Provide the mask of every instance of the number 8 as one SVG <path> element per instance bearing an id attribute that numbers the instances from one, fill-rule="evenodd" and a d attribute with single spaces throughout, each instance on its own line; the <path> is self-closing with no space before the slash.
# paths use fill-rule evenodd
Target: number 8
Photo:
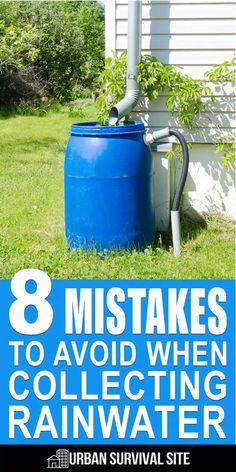
<path id="1" fill-rule="evenodd" d="M 41 334 L 48 330 L 53 320 L 53 310 L 49 302 L 45 300 L 51 291 L 51 281 L 47 274 L 40 270 L 36 269 L 25 269 L 16 273 L 11 282 L 11 290 L 16 299 L 12 304 L 9 311 L 9 316 L 10 322 L 14 330 L 21 334 L 28 335 L 34 335 Z M 38 315 L 36 321 L 33 323 L 29 323 L 25 318 L 25 310 L 28 305 L 33 305 L 37 309 Z M 32 279 L 36 283 L 37 287 L 36 291 L 33 293 L 26 292 L 25 284 Z"/>

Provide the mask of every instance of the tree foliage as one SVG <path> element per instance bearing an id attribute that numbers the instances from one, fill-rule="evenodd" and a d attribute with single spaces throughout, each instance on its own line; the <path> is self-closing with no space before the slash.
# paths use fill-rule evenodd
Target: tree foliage
<path id="1" fill-rule="evenodd" d="M 210 70 L 205 73 L 205 77 L 213 82 L 218 82 L 222 83 L 227 82 L 236 82 L 236 54 L 234 54 L 233 58 L 229 61 L 225 61 L 221 64 L 217 64 L 214 68 Z"/>
<path id="2" fill-rule="evenodd" d="M 110 109 L 123 98 L 125 91 L 126 80 L 127 70 L 127 54 L 124 50 L 119 57 L 115 57 L 114 51 L 112 57 L 106 58 L 105 63 L 105 67 L 99 76 L 97 81 L 99 90 L 99 96 L 97 100 L 98 119 L 101 124 L 106 122 L 108 118 Z"/>
<path id="3" fill-rule="evenodd" d="M 67 0 L 52 2 L 48 1 L 40 2 L 41 1 L 0 2 L 0 103 L 16 102 L 22 99 L 29 100 L 39 97 L 53 98 L 62 102 L 77 98 L 84 87 L 93 87 L 97 76 L 103 67 L 104 59 L 104 14 L 103 7 L 95 1 L 84 2 L 80 1 L 73 2 Z"/>
<path id="4" fill-rule="evenodd" d="M 139 64 L 137 78 L 142 94 L 150 100 L 157 99 L 161 92 L 166 98 L 166 107 L 172 114 L 176 114 L 180 124 L 185 126 L 189 129 L 193 128 L 195 120 L 203 109 L 211 113 L 210 104 L 215 102 L 214 90 L 208 84 L 209 80 L 216 83 L 223 83 L 228 81 L 235 82 L 236 78 L 236 57 L 234 56 L 231 61 L 225 61 L 206 72 L 203 78 L 199 80 L 193 78 L 183 73 L 180 67 L 164 64 L 154 57 L 149 55 L 143 55 Z M 99 122 L 102 124 L 108 119 L 110 109 L 120 100 L 124 97 L 126 82 L 127 62 L 127 55 L 124 51 L 119 57 L 114 56 L 106 59 L 105 68 L 98 78 L 98 82 L 100 89 L 100 95 L 97 101 L 98 115 Z M 215 146 L 215 151 L 223 153 L 222 164 L 225 167 L 231 164 L 235 167 L 236 163 L 235 154 L 235 136 L 229 134 L 222 136 Z M 173 152 L 168 152 L 168 157 L 173 157 L 173 154 L 180 156 L 178 145 Z"/>
<path id="5" fill-rule="evenodd" d="M 196 80 L 185 74 L 178 67 L 170 65 L 165 65 L 153 56 L 149 55 L 143 55 L 139 64 L 137 78 L 142 92 L 150 101 L 154 99 L 158 98 L 159 94 L 165 92 L 166 98 L 166 107 L 172 113 L 177 112 L 178 116 L 179 122 L 190 129 L 193 127 L 194 119 L 201 109 L 203 96 L 209 96 L 211 101 L 215 100 L 211 90 L 204 80 L 200 81 Z M 97 102 L 100 123 L 107 119 L 110 108 L 121 99 L 124 95 L 126 80 L 127 56 L 125 51 L 118 57 L 114 56 L 106 59 L 105 68 L 98 79 L 100 86 L 100 96 Z"/>
<path id="6" fill-rule="evenodd" d="M 153 56 L 148 55 L 144 55 L 138 67 L 138 80 L 143 91 L 150 100 L 156 99 L 160 93 L 166 92 L 167 96 L 166 101 L 166 107 L 172 114 L 176 112 L 177 113 L 180 124 L 184 125 L 191 130 L 194 124 L 194 119 L 200 112 L 202 104 L 202 98 L 208 96 L 212 102 L 215 98 L 210 88 L 204 80 L 197 80 L 183 73 L 180 67 L 169 65 L 165 65 Z"/>

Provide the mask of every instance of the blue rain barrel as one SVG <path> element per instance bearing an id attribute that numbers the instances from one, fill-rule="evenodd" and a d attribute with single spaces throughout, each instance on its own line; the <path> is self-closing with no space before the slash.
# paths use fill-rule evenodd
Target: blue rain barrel
<path id="1" fill-rule="evenodd" d="M 147 245 L 153 243 L 155 230 L 152 177 L 152 157 L 150 149 L 143 141 L 145 129 L 142 122 L 125 122 L 116 126 L 102 126 L 94 122 L 74 124 L 71 127 L 71 133 L 66 152 L 65 161 L 65 228 L 67 241 L 69 248 L 81 248 L 86 251 L 95 248 L 99 250 L 124 249 L 136 248 L 141 250 Z"/>

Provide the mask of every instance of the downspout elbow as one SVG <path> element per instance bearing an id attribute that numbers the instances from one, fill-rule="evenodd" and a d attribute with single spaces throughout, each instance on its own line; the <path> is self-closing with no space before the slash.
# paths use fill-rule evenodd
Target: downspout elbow
<path id="1" fill-rule="evenodd" d="M 112 124 L 116 124 L 119 120 L 121 118 L 124 116 L 129 114 L 137 104 L 139 99 L 140 92 L 138 88 L 133 90 L 127 90 L 124 98 L 114 106 L 111 108 L 109 116 L 109 123 Z"/>

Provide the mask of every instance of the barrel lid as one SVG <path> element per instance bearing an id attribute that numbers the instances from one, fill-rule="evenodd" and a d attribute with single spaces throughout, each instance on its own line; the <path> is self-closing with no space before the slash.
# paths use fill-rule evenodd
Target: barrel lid
<path id="1" fill-rule="evenodd" d="M 88 122 L 76 123 L 71 126 L 71 135 L 90 136 L 103 136 L 125 134 L 130 134 L 138 132 L 144 133 L 145 129 L 143 122 L 129 121 L 122 121 L 117 125 L 113 126 L 105 125 L 101 125 L 96 122 Z"/>

